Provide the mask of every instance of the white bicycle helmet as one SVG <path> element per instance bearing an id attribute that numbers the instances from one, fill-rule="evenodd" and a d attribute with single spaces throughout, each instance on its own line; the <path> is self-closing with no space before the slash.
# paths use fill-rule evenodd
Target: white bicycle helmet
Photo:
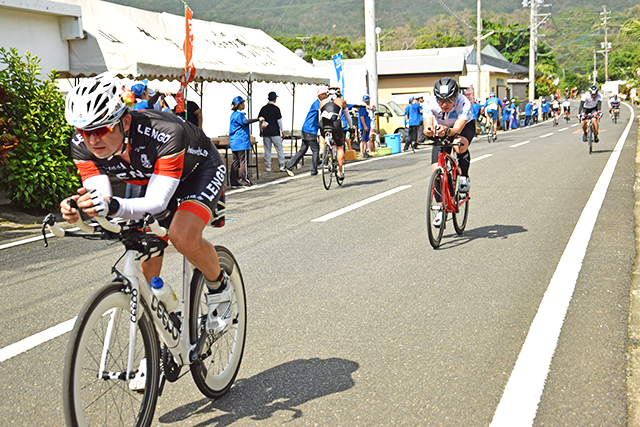
<path id="1" fill-rule="evenodd" d="M 128 107 L 122 98 L 124 91 L 120 82 L 105 72 L 95 77 L 86 78 L 78 85 L 72 88 L 66 97 L 65 112 L 65 117 L 68 123 L 78 129 L 91 130 L 106 126 L 114 126 L 128 109 Z"/>

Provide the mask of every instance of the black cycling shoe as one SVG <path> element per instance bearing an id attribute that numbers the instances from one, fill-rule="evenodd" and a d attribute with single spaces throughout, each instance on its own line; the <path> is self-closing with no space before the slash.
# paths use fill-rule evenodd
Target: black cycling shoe
<path id="1" fill-rule="evenodd" d="M 587 134 L 585 133 L 583 133 L 583 137 L 582 138 L 583 142 L 587 142 Z"/>
<path id="2" fill-rule="evenodd" d="M 597 134 L 595 134 L 594 137 L 594 142 L 597 143 L 599 142 L 599 139 Z"/>

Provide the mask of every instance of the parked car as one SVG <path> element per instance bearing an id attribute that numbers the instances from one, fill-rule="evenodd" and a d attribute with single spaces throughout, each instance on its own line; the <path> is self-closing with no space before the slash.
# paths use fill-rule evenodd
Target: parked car
<path id="1" fill-rule="evenodd" d="M 379 108 L 377 113 L 378 119 L 380 138 L 381 142 L 384 142 L 384 135 L 397 133 L 401 134 L 401 143 L 404 144 L 405 133 L 404 122 L 404 108 L 401 107 L 393 101 L 387 100 L 379 100 L 378 103 Z"/>

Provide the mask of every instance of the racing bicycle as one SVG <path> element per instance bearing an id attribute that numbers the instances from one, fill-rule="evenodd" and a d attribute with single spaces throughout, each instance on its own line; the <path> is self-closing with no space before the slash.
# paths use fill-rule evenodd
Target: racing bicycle
<path id="1" fill-rule="evenodd" d="M 563 114 L 567 124 L 570 122 L 570 111 L 566 109 L 564 109 Z"/>
<path id="2" fill-rule="evenodd" d="M 322 167 L 322 172 L 323 184 L 326 190 L 329 190 L 331 185 L 333 176 L 335 175 L 336 181 L 340 187 L 344 181 L 344 177 L 340 177 L 338 174 L 338 170 L 337 147 L 336 142 L 333 137 L 333 132 L 329 129 L 325 129 L 324 132 L 325 144 L 323 152 Z"/>
<path id="3" fill-rule="evenodd" d="M 435 136 L 429 138 L 433 140 L 432 145 L 439 150 L 438 159 L 438 164 L 431 176 L 427 198 L 427 209 L 426 216 L 428 236 L 430 243 L 435 250 L 439 247 L 445 229 L 448 214 L 452 214 L 454 229 L 458 235 L 462 235 L 467 223 L 469 210 L 469 193 L 463 193 L 458 190 L 458 182 L 460 171 L 457 160 L 446 149 L 462 144 L 450 142 L 450 138 L 442 138 Z M 440 211 L 442 215 L 442 219 L 439 225 L 434 225 L 433 220 Z"/>
<path id="4" fill-rule="evenodd" d="M 115 277 L 91 296 L 81 309 L 71 333 L 65 360 L 63 387 L 63 408 L 67 425 L 151 426 L 157 401 L 167 381 L 175 382 L 186 365 L 199 390 L 208 398 L 219 398 L 229 391 L 239 371 L 245 345 L 246 327 L 246 302 L 243 278 L 236 259 L 229 250 L 221 246 L 215 246 L 221 267 L 230 278 L 231 294 L 229 311 L 211 314 L 228 320 L 225 327 L 213 333 L 206 329 L 208 310 L 206 298 L 208 291 L 203 274 L 183 258 L 183 284 L 182 304 L 171 314 L 152 291 L 141 270 L 143 260 L 176 250 L 159 236 L 167 236 L 167 230 L 149 213 L 141 220 L 119 224 L 100 217 L 93 226 L 79 220 L 80 231 L 65 230 L 59 227 L 53 214 L 48 214 L 43 223 L 43 235 L 46 227 L 56 236 L 79 237 L 121 242 L 126 250 L 112 268 Z M 119 271 L 116 267 L 121 259 L 123 264 Z"/>
<path id="5" fill-rule="evenodd" d="M 613 109 L 612 120 L 615 125 L 616 124 L 619 117 L 619 108 L 615 108 Z"/>
<path id="6" fill-rule="evenodd" d="M 497 134 L 494 129 L 494 121 L 493 117 L 489 116 L 486 117 L 488 117 L 487 126 L 487 133 L 488 143 L 496 142 L 497 140 Z"/>
<path id="7" fill-rule="evenodd" d="M 590 155 L 592 152 L 592 148 L 594 140 L 594 130 L 592 120 L 593 118 L 597 118 L 599 117 L 598 113 L 592 114 L 594 113 L 590 113 L 588 114 L 583 114 L 582 116 L 582 120 L 587 120 L 587 141 L 589 153 Z"/>

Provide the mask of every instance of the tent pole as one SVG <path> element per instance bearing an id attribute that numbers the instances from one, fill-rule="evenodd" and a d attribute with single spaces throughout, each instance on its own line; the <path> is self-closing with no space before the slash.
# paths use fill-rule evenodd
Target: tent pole
<path id="1" fill-rule="evenodd" d="M 292 83 L 292 120 L 291 135 L 291 140 L 290 144 L 293 144 L 294 140 L 294 125 L 295 105 L 295 83 Z"/>

